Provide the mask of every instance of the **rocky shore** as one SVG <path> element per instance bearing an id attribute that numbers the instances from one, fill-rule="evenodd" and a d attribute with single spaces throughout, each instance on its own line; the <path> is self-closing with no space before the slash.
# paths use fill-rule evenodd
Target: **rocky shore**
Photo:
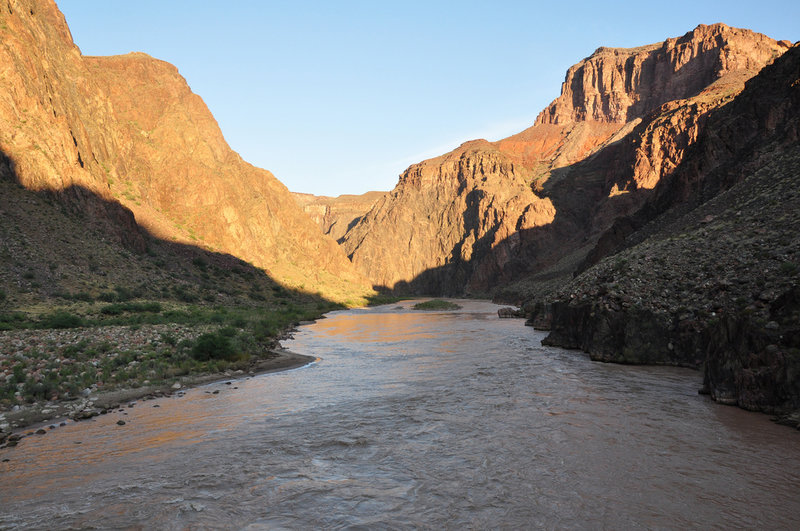
<path id="1" fill-rule="evenodd" d="M 746 409 L 788 416 L 790 424 L 800 427 L 796 413 L 800 408 L 800 243 L 796 232 L 800 224 L 800 197 L 792 174 L 800 167 L 800 152 L 782 158 L 685 219 L 673 235 L 649 240 L 601 262 L 543 301 L 530 301 L 526 306 L 530 325 L 551 330 L 545 344 L 584 350 L 594 359 L 607 362 L 680 365 L 704 370 L 704 391 L 720 403 L 737 405 Z M 761 201 L 752 201 L 754 192 L 761 194 Z"/>
<path id="2" fill-rule="evenodd" d="M 293 353 L 280 348 L 277 340 L 270 340 L 260 345 L 251 345 L 249 356 L 230 361 L 212 361 L 201 363 L 191 358 L 187 345 L 196 344 L 197 337 L 221 328 L 214 324 L 192 325 L 159 324 L 151 325 L 86 327 L 61 330 L 16 330 L 0 332 L 0 386 L 9 396 L 0 401 L 0 445 L 14 431 L 42 423 L 90 418 L 131 400 L 162 397 L 192 386 L 228 378 L 242 378 L 265 372 L 294 368 L 313 362 L 314 358 Z M 280 338 L 288 337 L 290 333 L 286 330 Z"/>
<path id="3" fill-rule="evenodd" d="M 35 402 L 0 413 L 0 448 L 15 446 L 26 436 L 46 434 L 48 430 L 52 430 L 69 422 L 77 422 L 106 414 L 121 407 L 132 406 L 137 401 L 147 401 L 176 394 L 181 395 L 189 388 L 217 381 L 247 378 L 261 374 L 298 368 L 314 362 L 316 358 L 277 348 L 256 360 L 252 360 L 245 369 L 228 370 L 218 373 L 193 374 L 177 378 L 174 382 L 155 385 L 134 382 L 135 387 L 120 387 L 115 389 L 94 391 L 84 396 L 68 398 L 56 401 Z"/>

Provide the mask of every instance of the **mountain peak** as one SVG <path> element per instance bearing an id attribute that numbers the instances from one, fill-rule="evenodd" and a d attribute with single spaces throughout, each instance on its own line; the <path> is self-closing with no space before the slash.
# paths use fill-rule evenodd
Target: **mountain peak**
<path id="1" fill-rule="evenodd" d="M 536 124 L 564 124 L 585 121 L 592 121 L 622 124 L 644 116 L 669 101 L 691 97 L 716 80 L 733 71 L 749 70 L 753 74 L 787 49 L 789 44 L 749 30 L 733 28 L 721 23 L 700 26 L 680 37 L 668 39 L 664 42 L 633 48 L 616 48 L 600 47 L 590 56 L 569 69 L 562 87 L 561 96 L 551 103 L 537 118 Z"/>

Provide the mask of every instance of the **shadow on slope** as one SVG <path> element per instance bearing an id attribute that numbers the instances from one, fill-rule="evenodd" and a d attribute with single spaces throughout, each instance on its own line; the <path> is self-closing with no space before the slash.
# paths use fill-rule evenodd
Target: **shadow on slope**
<path id="1" fill-rule="evenodd" d="M 199 247 L 155 238 L 136 223 L 132 212 L 118 203 L 106 200 L 86 188 L 74 186 L 58 191 L 31 191 L 20 185 L 10 159 L 0 152 L 0 368 L 0 411 L 7 411 L 6 420 L 22 425 L 47 419 L 46 411 L 77 415 L 76 420 L 98 414 L 91 401 L 98 393 L 119 390 L 131 397 L 164 392 L 180 378 L 181 385 L 212 375 L 225 376 L 307 363 L 310 358 L 277 352 L 278 342 L 294 326 L 342 306 L 319 295 L 285 288 L 265 272 L 231 255 L 209 251 Z"/>
<path id="2" fill-rule="evenodd" d="M 627 137 L 611 144 L 584 160 L 552 171 L 548 180 L 538 195 L 551 201 L 556 213 L 551 223 L 527 229 L 518 229 L 505 239 L 495 241 L 499 223 L 474 243 L 469 261 L 462 258 L 462 243 L 454 248 L 446 264 L 422 272 L 410 281 L 397 283 L 392 290 L 383 285 L 375 288 L 381 291 L 402 294 L 460 296 L 489 296 L 499 288 L 534 274 L 538 281 L 545 282 L 568 280 L 602 233 L 617 218 L 628 214 L 652 194 L 653 190 L 635 189 L 623 195 L 611 195 L 611 189 L 619 179 L 618 174 L 608 168 L 613 161 L 615 168 L 631 168 L 633 153 L 624 144 L 629 141 Z M 469 193 L 467 203 L 468 207 L 463 214 L 465 227 L 477 226 L 479 215 L 474 208 L 486 192 L 476 189 Z"/>
<path id="3" fill-rule="evenodd" d="M 18 311 L 36 315 L 56 306 L 73 306 L 77 313 L 89 313 L 94 302 L 112 302 L 124 299 L 145 299 L 169 303 L 217 308 L 228 306 L 273 309 L 295 306 L 325 311 L 338 305 L 316 294 L 287 289 L 263 271 L 231 255 L 206 250 L 200 247 L 158 239 L 137 224 L 133 214 L 119 203 L 103 199 L 86 188 L 75 186 L 59 191 L 30 191 L 20 185 L 8 157 L 0 153 L 0 251 L 0 309 L 5 312 Z"/>
<path id="4" fill-rule="evenodd" d="M 769 157 L 769 153 L 756 153 L 757 146 L 766 144 L 765 135 L 790 142 L 797 138 L 796 123 L 787 118 L 788 108 L 797 95 L 795 58 L 800 52 L 796 46 L 747 83 L 742 93 L 707 112 L 693 111 L 694 101 L 666 105 L 647 116 L 625 137 L 605 147 L 585 160 L 553 171 L 540 193 L 552 201 L 556 215 L 551 223 L 530 229 L 518 230 L 502 241 L 496 242 L 494 232 L 487 233 L 477 244 L 470 260 L 461 260 L 460 248 L 454 249 L 446 264 L 420 273 L 411 281 L 396 285 L 394 291 L 400 293 L 455 295 L 464 294 L 489 294 L 498 287 L 524 280 L 501 291 L 503 299 L 521 302 L 535 292 L 550 291 L 600 260 L 642 240 L 669 221 L 676 219 L 734 185 L 760 164 L 760 158 Z M 651 152 L 663 139 L 650 130 L 666 120 L 680 119 L 679 112 L 688 113 L 697 128 L 697 142 L 692 144 L 679 129 L 672 131 L 669 125 L 660 135 L 670 137 L 675 153 Z M 648 162 L 661 169 L 653 189 L 640 188 L 634 179 L 634 169 L 641 156 L 658 158 Z M 643 139 L 652 142 L 643 153 L 637 152 Z M 533 284 L 547 284 L 543 291 Z M 644 173 L 645 181 L 653 179 Z"/>

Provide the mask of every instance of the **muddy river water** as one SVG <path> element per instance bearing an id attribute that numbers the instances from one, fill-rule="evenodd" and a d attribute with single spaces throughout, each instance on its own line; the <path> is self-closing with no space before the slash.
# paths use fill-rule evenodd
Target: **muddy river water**
<path id="1" fill-rule="evenodd" d="M 540 346 L 544 336 L 515 319 L 498 320 L 495 304 L 462 300 L 463 309 L 456 312 L 417 312 L 407 302 L 374 308 L 336 312 L 314 324 L 303 327 L 283 346 L 321 359 L 308 367 L 192 389 L 184 396 L 137 403 L 134 408 L 51 430 L 47 435 L 25 438 L 18 447 L 0 450 L 0 504 L 0 528 L 290 529 L 345 528 L 549 529 L 714 528 L 800 529 L 800 433 L 771 423 L 766 416 L 716 404 L 697 394 L 702 374 L 686 369 L 595 364 L 582 353 Z"/>

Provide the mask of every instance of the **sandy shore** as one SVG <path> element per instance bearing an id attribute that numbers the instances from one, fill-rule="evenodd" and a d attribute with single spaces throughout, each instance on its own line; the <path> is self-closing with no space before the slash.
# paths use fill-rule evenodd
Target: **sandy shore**
<path id="1" fill-rule="evenodd" d="M 284 349 L 273 349 L 269 358 L 256 360 L 245 370 L 228 371 L 221 373 L 189 375 L 178 379 L 177 383 L 171 385 L 145 386 L 134 388 L 123 388 L 95 393 L 88 397 L 67 401 L 40 403 L 23 406 L 17 411 L 8 411 L 0 414 L 0 444 L 10 433 L 18 433 L 37 428 L 42 425 L 86 419 L 102 414 L 106 411 L 126 402 L 159 398 L 197 386 L 221 380 L 233 380 L 273 372 L 288 370 L 301 367 L 316 361 L 315 357 L 298 354 Z"/>

